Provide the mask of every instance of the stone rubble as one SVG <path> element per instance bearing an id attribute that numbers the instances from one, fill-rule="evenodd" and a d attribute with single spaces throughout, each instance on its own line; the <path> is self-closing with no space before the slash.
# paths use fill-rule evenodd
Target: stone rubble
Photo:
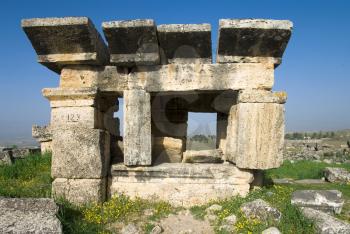
<path id="1" fill-rule="evenodd" d="M 312 208 L 333 214 L 340 214 L 341 211 L 344 204 L 344 200 L 342 198 L 342 193 L 337 190 L 298 190 L 292 193 L 291 204 L 295 205 L 299 207 L 307 207 Z"/>
<path id="2" fill-rule="evenodd" d="M 324 175 L 327 181 L 331 182 L 332 183 L 349 183 L 350 181 L 350 172 L 344 168 L 326 167 L 324 170 Z"/>
<path id="3" fill-rule="evenodd" d="M 0 233 L 10 233 L 23 234 L 32 233 L 36 234 L 45 233 L 51 233 L 58 234 L 63 233 L 61 224 L 59 220 L 56 216 L 58 211 L 58 207 L 52 199 L 44 198 L 6 198 L 0 197 Z"/>
<path id="4" fill-rule="evenodd" d="M 251 202 L 244 203 L 240 208 L 244 215 L 249 218 L 255 218 L 263 221 L 267 221 L 271 219 L 271 220 L 278 221 L 280 220 L 282 215 L 280 211 L 273 207 L 265 201 L 261 199 L 257 199 Z"/>

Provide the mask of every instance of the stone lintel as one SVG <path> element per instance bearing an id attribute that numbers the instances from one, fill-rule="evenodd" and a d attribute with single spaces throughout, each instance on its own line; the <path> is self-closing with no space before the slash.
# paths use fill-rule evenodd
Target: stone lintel
<path id="1" fill-rule="evenodd" d="M 109 56 L 107 48 L 103 41 L 103 40 L 90 19 L 86 17 L 65 17 L 61 18 L 44 18 L 22 19 L 22 27 L 32 44 L 38 56 L 38 62 L 46 66 L 50 69 L 58 73 L 59 73 L 63 66 L 70 64 L 81 64 L 104 65 L 108 64 L 109 60 Z"/>
<path id="2" fill-rule="evenodd" d="M 283 91 L 274 92 L 270 91 L 262 90 L 241 90 L 239 93 L 238 98 L 238 102 L 241 103 L 273 103 L 284 104 L 286 101 L 287 97 L 287 93 Z"/>
<path id="3" fill-rule="evenodd" d="M 138 65 L 156 65 L 160 63 L 159 50 L 156 27 L 155 22 L 150 19 L 139 19 L 137 20 L 118 21 L 104 22 L 102 25 L 104 33 L 108 42 L 109 51 L 111 55 L 110 60 L 111 63 L 119 66 L 129 66 L 127 67 Z"/>
<path id="4" fill-rule="evenodd" d="M 157 28 L 159 44 L 160 44 L 160 51 L 162 59 L 162 64 L 171 63 L 212 63 L 211 35 L 211 24 L 166 24 L 164 25 L 159 25 Z"/>
<path id="5" fill-rule="evenodd" d="M 222 90 L 260 89 L 271 89 L 274 82 L 274 68 L 272 64 L 248 63 L 230 63 L 226 64 L 172 64 L 160 66 L 152 66 L 137 67 L 134 72 L 129 74 L 128 83 L 128 88 L 143 89 L 149 92 L 184 91 L 199 91 Z"/>
<path id="6" fill-rule="evenodd" d="M 270 63 L 277 65 L 281 63 L 281 59 L 288 42 L 290 38 L 293 26 L 292 22 L 287 20 L 250 19 L 221 19 L 219 22 L 219 29 L 217 57 L 217 63 L 235 63 L 239 62 Z"/>

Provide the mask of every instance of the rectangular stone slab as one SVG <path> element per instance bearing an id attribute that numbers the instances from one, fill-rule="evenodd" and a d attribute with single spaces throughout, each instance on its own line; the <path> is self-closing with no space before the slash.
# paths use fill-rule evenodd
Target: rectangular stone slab
<path id="1" fill-rule="evenodd" d="M 228 132 L 226 140 L 226 157 L 231 161 L 235 163 L 237 167 L 241 168 L 258 169 L 265 169 L 276 168 L 280 166 L 283 160 L 284 126 L 284 107 L 282 104 L 270 103 L 240 103 L 237 105 L 232 107 L 231 113 L 230 111 Z"/>
<path id="2" fill-rule="evenodd" d="M 98 32 L 89 18 L 85 17 L 66 17 L 62 18 L 44 18 L 22 19 L 22 27 L 33 46 L 38 56 L 38 62 L 46 66 L 52 70 L 59 73 L 62 67 L 63 66 L 69 64 L 88 64 L 103 65 L 109 63 L 109 56 L 107 48 Z"/>
<path id="3" fill-rule="evenodd" d="M 285 20 L 250 19 L 221 19 L 219 23 L 218 48 L 217 53 L 217 63 L 257 62 L 272 63 L 277 65 L 281 63 L 281 59 L 288 42 L 290 38 L 293 25 L 291 21 Z"/>
<path id="4" fill-rule="evenodd" d="M 151 165 L 152 161 L 152 157 L 151 150 L 152 152 L 151 133 L 151 109 L 150 94 L 142 90 L 126 90 L 124 93 L 124 164 L 129 166 L 138 165 Z"/>
<path id="5" fill-rule="evenodd" d="M 203 63 L 211 63 L 212 58 L 211 39 L 211 24 L 166 24 L 164 25 L 159 25 L 157 28 L 159 44 L 160 44 L 160 51 L 162 58 L 162 64 L 171 63 L 192 63 L 196 62 Z"/>
<path id="6" fill-rule="evenodd" d="M 71 127 L 63 127 L 63 126 L 56 129 L 52 129 L 53 134 L 52 149 L 53 147 L 52 156 L 52 165 L 51 174 L 53 178 L 66 178 L 89 179 L 94 179 L 106 177 L 110 161 L 110 136 L 106 131 L 98 129 L 91 129 L 69 126 Z"/>
<path id="7" fill-rule="evenodd" d="M 155 65 L 159 64 L 159 51 L 156 27 L 155 22 L 150 19 L 146 19 L 142 20 L 137 20 L 117 21 L 103 22 L 102 27 L 108 43 L 108 47 L 111 55 L 110 60 L 111 63 L 119 66 L 151 65 Z"/>
<path id="8" fill-rule="evenodd" d="M 172 205 L 189 207 L 196 205 L 202 205 L 207 203 L 211 200 L 223 199 L 238 195 L 244 196 L 248 194 L 250 185 L 253 179 L 253 174 L 248 170 L 243 170 L 238 168 L 231 164 L 200 164 L 178 163 L 164 163 L 159 165 L 150 167 L 127 167 L 121 164 L 112 165 L 110 183 L 110 195 L 123 193 L 132 197 L 138 197 L 146 199 L 153 199 L 157 198 L 171 203 Z"/>

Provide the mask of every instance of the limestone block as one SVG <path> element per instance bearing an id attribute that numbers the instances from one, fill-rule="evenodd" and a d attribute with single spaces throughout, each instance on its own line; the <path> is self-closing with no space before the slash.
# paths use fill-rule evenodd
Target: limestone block
<path id="1" fill-rule="evenodd" d="M 62 88 L 74 88 L 91 87 L 95 87 L 99 84 L 100 75 L 103 71 L 103 67 L 86 65 L 72 65 L 62 68 L 60 78 L 60 85 L 58 85 Z"/>
<path id="2" fill-rule="evenodd" d="M 52 196 L 55 198 L 65 198 L 70 202 L 76 205 L 82 205 L 93 202 L 103 202 L 106 197 L 106 178 L 96 179 L 76 179 L 56 178 L 52 184 Z"/>
<path id="3" fill-rule="evenodd" d="M 303 214 L 305 217 L 314 221 L 315 225 L 316 232 L 320 234 L 343 234 L 350 233 L 350 224 L 347 222 L 339 219 L 333 216 L 328 214 L 321 211 L 310 208 L 302 208 L 301 210 Z"/>
<path id="4" fill-rule="evenodd" d="M 345 201 L 342 198 L 342 193 L 337 190 L 299 190 L 292 193 L 291 204 L 295 205 L 299 207 L 307 207 L 323 211 L 332 214 L 340 214 Z"/>
<path id="5" fill-rule="evenodd" d="M 211 41 L 211 24 L 166 24 L 164 25 L 160 25 L 157 27 L 158 39 L 159 41 L 162 59 L 162 64 L 173 63 L 211 63 L 212 56 Z"/>
<path id="6" fill-rule="evenodd" d="M 213 149 L 215 150 L 186 150 L 183 154 L 183 158 L 182 162 L 185 163 L 218 163 L 222 162 L 222 154 L 221 150 L 217 149 Z"/>
<path id="7" fill-rule="evenodd" d="M 63 66 L 69 64 L 85 64 L 102 65 L 107 64 L 109 60 L 109 56 L 107 48 L 98 32 L 89 18 L 85 17 L 66 17 L 62 18 L 40 18 L 26 19 L 22 20 L 22 27 L 33 46 L 38 56 L 38 62 L 46 66 L 52 70 L 59 73 Z"/>
<path id="8" fill-rule="evenodd" d="M 55 203 L 53 199 L 43 198 L 0 198 L 0 233 L 9 233 L 24 234 L 31 233 L 35 234 L 44 233 L 52 233 L 59 234 L 63 233 L 62 230 L 62 226 L 59 220 L 56 216 L 58 211 L 58 207 Z"/>
<path id="9" fill-rule="evenodd" d="M 172 64 L 160 66 L 142 66 L 135 68 L 135 72 L 129 74 L 128 82 L 128 89 L 144 89 L 149 92 L 184 91 L 229 90 L 252 89 L 271 89 L 274 82 L 274 68 L 272 64 L 249 63 L 237 63 L 233 64 Z"/>
<path id="10" fill-rule="evenodd" d="M 47 141 L 45 142 L 41 142 L 40 145 L 41 153 L 45 153 L 52 152 L 52 141 Z"/>
<path id="11" fill-rule="evenodd" d="M 98 94 L 98 90 L 96 87 L 90 88 L 91 87 L 87 88 L 78 88 L 80 89 L 72 88 L 44 88 L 42 91 L 43 96 L 47 98 L 50 102 L 50 104 L 51 108 L 62 107 L 74 107 L 91 106 L 95 106 L 97 105 L 96 101 L 97 101 L 96 97 Z"/>
<path id="12" fill-rule="evenodd" d="M 108 43 L 109 50 L 111 55 L 110 62 L 113 64 L 120 66 L 149 65 L 154 65 L 159 64 L 160 59 L 159 56 L 159 51 L 157 35 L 155 22 L 150 19 L 140 19 L 136 20 L 116 21 L 107 22 L 103 22 L 102 27 Z"/>
<path id="13" fill-rule="evenodd" d="M 247 170 L 241 170 L 231 164 L 198 164 L 176 163 L 165 163 L 150 167 L 127 167 L 121 164 L 112 165 L 111 177 L 109 182 L 110 184 L 110 195 L 122 193 L 132 197 L 139 197 L 152 200 L 156 198 L 167 201 L 176 206 L 183 206 L 188 207 L 196 205 L 202 205 L 207 203 L 212 200 L 223 199 L 238 195 L 244 196 L 248 194 L 249 190 L 249 184 L 253 179 L 252 173 Z"/>
<path id="14" fill-rule="evenodd" d="M 284 127 L 284 107 L 282 104 L 268 103 L 240 103 L 232 108 L 232 114 L 229 119 L 229 127 L 226 146 L 226 155 L 228 159 L 236 163 L 237 166 L 241 168 L 258 169 L 266 169 L 278 167 L 281 165 L 283 159 Z"/>
<path id="15" fill-rule="evenodd" d="M 153 137 L 153 145 L 152 154 L 154 159 L 155 157 L 155 164 L 166 163 L 177 163 L 181 162 L 182 158 L 182 154 L 185 148 L 185 144 L 183 139 L 178 139 L 170 137 Z"/>
<path id="16" fill-rule="evenodd" d="M 110 136 L 106 131 L 98 129 L 92 129 L 75 127 L 62 127 L 58 128 L 53 131 L 53 140 L 52 145 L 53 149 L 52 154 L 52 167 L 51 174 L 53 178 L 82 178 L 87 179 L 98 178 L 102 178 L 106 176 L 110 160 Z"/>
<path id="17" fill-rule="evenodd" d="M 350 181 L 350 172 L 344 168 L 328 167 L 327 166 L 324 170 L 324 175 L 327 181 L 331 182 L 332 183 L 349 183 Z"/>
<path id="18" fill-rule="evenodd" d="M 103 115 L 97 108 L 90 106 L 83 106 L 81 107 L 64 107 L 52 108 L 51 113 L 51 124 L 50 124 L 52 128 L 57 128 L 63 126 L 74 126 L 90 128 L 97 128 L 104 129 L 104 119 Z"/>
<path id="19" fill-rule="evenodd" d="M 51 130 L 49 126 L 43 126 L 33 125 L 32 128 L 32 137 L 37 139 L 40 142 L 44 142 L 53 140 L 52 139 L 52 134 Z"/>
<path id="20" fill-rule="evenodd" d="M 228 123 L 228 114 L 226 114 L 218 112 L 217 114 L 216 137 L 216 148 L 220 149 L 222 152 L 226 152 L 226 142 Z"/>
<path id="21" fill-rule="evenodd" d="M 277 65 L 281 63 L 281 59 L 288 42 L 290 38 L 293 25 L 291 21 L 285 20 L 250 19 L 221 19 L 219 22 L 219 34 L 218 39 L 217 62 L 220 63 L 271 63 Z"/>
<path id="22" fill-rule="evenodd" d="M 265 90 L 241 90 L 239 93 L 238 98 L 238 102 L 241 103 L 275 103 L 284 104 L 286 101 L 287 97 L 287 93 L 282 91 L 276 92 L 269 91 Z"/>
<path id="23" fill-rule="evenodd" d="M 124 93 L 124 161 L 125 165 L 151 165 L 152 161 L 151 148 L 152 148 L 151 139 L 151 111 L 150 94 L 142 90 L 126 90 Z"/>

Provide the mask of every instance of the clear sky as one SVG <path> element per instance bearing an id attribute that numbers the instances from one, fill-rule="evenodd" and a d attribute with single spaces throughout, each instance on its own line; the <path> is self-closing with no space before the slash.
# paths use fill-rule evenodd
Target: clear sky
<path id="1" fill-rule="evenodd" d="M 89 0 L 75 1 L 71 0 L 49 1 L 31 1 L 1 0 L 0 5 L 0 18 L 1 22 L 0 37 L 0 138 L 27 137 L 31 135 L 31 124 L 46 124 L 49 120 L 49 103 L 41 94 L 41 89 L 45 87 L 56 87 L 58 83 L 58 76 L 36 62 L 36 54 L 21 28 L 20 23 L 22 18 L 44 17 L 87 16 L 91 18 L 97 28 L 101 31 L 101 25 L 102 21 L 144 18 L 150 18 L 155 20 L 157 24 L 172 23 L 210 23 L 212 27 L 212 39 L 216 48 L 218 22 L 219 18 L 257 18 L 288 19 L 293 21 L 294 25 L 293 35 L 285 52 L 282 65 L 277 68 L 274 90 L 284 90 L 288 92 L 288 101 L 286 105 L 286 127 L 287 131 L 335 130 L 339 129 L 350 128 L 350 77 L 349 73 L 350 65 L 350 1 L 302 1 L 260 0 L 252 1 L 246 0 L 236 1 L 232 0 L 216 1 L 184 1 L 180 0 L 166 1 L 116 1 L 95 1 Z M 214 122 L 213 120 L 204 116 L 204 121 Z"/>

